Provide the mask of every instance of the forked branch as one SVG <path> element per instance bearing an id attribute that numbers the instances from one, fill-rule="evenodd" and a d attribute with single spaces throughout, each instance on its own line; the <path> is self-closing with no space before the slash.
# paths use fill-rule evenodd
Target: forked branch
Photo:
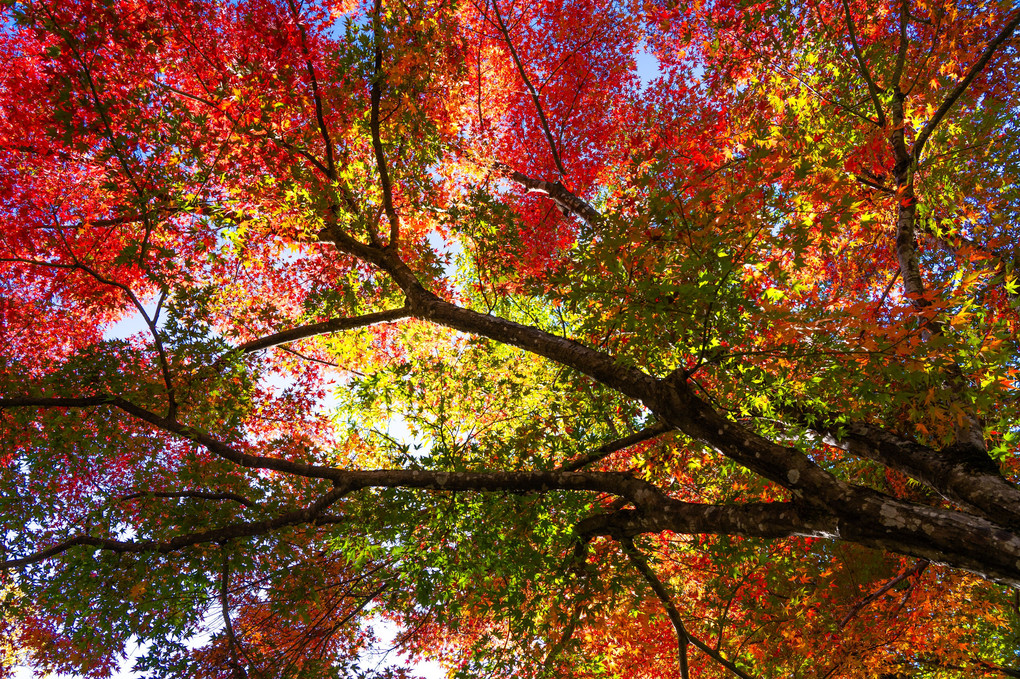
<path id="1" fill-rule="evenodd" d="M 305 478 L 331 480 L 340 493 L 375 487 L 416 489 L 440 492 L 490 492 L 545 493 L 554 490 L 600 493 L 626 499 L 637 508 L 587 518 L 576 527 L 579 534 L 629 537 L 641 533 L 669 531 L 687 534 L 720 534 L 778 538 L 794 535 L 838 539 L 949 564 L 981 573 L 984 577 L 1014 586 L 1020 583 L 1020 536 L 1002 524 L 971 513 L 915 504 L 863 487 L 837 482 L 832 487 L 820 486 L 817 494 L 794 502 L 748 503 L 737 505 L 708 505 L 672 500 L 657 486 L 624 473 L 549 471 L 474 471 L 452 472 L 411 469 L 350 470 L 243 452 L 198 429 L 156 414 L 117 396 L 103 394 L 65 399 L 49 397 L 0 398 L 0 409 L 31 407 L 115 407 L 163 431 L 194 442 L 219 457 L 246 468 L 272 470 Z M 710 438 L 731 449 L 737 444 L 729 440 L 728 432 L 735 425 L 694 413 L 717 429 Z M 810 474 L 810 467 L 789 466 L 791 486 L 801 480 L 800 474 Z M 80 544 L 111 545 L 88 537 Z M 667 423 L 678 422 L 676 415 L 667 418 Z M 136 551 L 156 548 L 149 544 Z M 215 534 L 205 533 L 203 541 Z"/>
<path id="2" fill-rule="evenodd" d="M 754 679 L 748 674 L 698 638 L 690 634 L 684 624 L 681 616 L 668 590 L 648 563 L 647 558 L 636 547 L 630 538 L 619 539 L 621 547 L 635 568 L 641 574 L 663 606 L 677 634 L 678 642 L 678 651 L 681 676 L 685 679 L 689 678 L 687 647 L 693 645 L 741 679 Z"/>

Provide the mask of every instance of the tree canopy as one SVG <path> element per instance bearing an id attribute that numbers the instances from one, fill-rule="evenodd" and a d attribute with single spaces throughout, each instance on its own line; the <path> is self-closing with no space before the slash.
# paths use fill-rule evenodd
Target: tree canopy
<path id="1" fill-rule="evenodd" d="M 1020 677 L 1020 453 L 1018 321 L 1020 10 L 1001 0 L 5 0 L 0 46 L 0 677 L 17 663 L 84 677 L 107 677 L 129 651 L 143 676 L 225 678 L 404 676 L 409 670 L 359 663 L 377 619 L 390 619 L 408 656 L 437 659 L 456 677 Z M 660 72 L 639 75 L 635 62 L 653 56 Z"/>

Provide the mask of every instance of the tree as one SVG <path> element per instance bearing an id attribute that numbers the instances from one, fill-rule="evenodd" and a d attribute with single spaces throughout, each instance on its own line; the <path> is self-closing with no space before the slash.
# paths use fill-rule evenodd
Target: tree
<path id="1" fill-rule="evenodd" d="M 1017 102 L 1019 13 L 1007 1 L 616 2 L 409 1 L 360 3 L 36 0 L 6 3 L 2 30 L 0 388 L 3 654 L 59 671 L 106 677 L 130 643 L 140 644 L 138 667 L 153 676 L 259 677 L 356 675 L 375 615 L 398 621 L 405 650 L 442 659 L 460 676 L 1017 676 L 1020 498 L 1017 486 Z M 662 73 L 642 88 L 634 60 L 643 49 L 657 56 Z M 116 321 L 134 317 L 145 330 L 118 338 Z"/>

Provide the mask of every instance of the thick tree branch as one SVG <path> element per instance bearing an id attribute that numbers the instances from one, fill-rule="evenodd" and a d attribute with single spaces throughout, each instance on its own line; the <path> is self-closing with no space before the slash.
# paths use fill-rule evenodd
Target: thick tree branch
<path id="1" fill-rule="evenodd" d="M 1020 537 L 983 518 L 911 503 L 861 489 L 857 497 L 829 510 L 799 502 L 751 503 L 728 505 L 708 505 L 670 500 L 653 512 L 623 509 L 591 517 L 578 523 L 574 530 L 581 538 L 604 534 L 616 538 L 668 531 L 683 534 L 722 534 L 773 539 L 796 536 L 843 540 L 966 569 L 1012 586 L 1020 586 Z"/>
<path id="2" fill-rule="evenodd" d="M 568 190 L 559 182 L 549 182 L 531 178 L 501 163 L 495 163 L 493 168 L 502 175 L 525 187 L 531 193 L 537 193 L 549 196 L 556 204 L 564 214 L 574 214 L 579 218 L 590 228 L 596 228 L 604 221 L 603 216 L 588 203 Z"/>
<path id="3" fill-rule="evenodd" d="M 822 434 L 826 442 L 857 456 L 873 460 L 898 471 L 928 486 L 950 500 L 978 512 L 987 518 L 1015 530 L 1020 529 L 1020 490 L 1001 476 L 997 468 L 986 455 L 965 455 L 963 451 L 948 449 L 939 451 L 903 438 L 878 427 L 861 422 L 833 425 L 816 422 L 811 428 Z"/>
<path id="4" fill-rule="evenodd" d="M 671 500 L 654 513 L 632 509 L 620 509 L 586 518 L 576 525 L 575 532 L 584 539 L 600 534 L 619 539 L 626 539 L 640 534 L 670 531 L 684 535 L 718 534 L 775 539 L 798 536 L 827 538 L 835 536 L 839 530 L 838 520 L 829 513 L 792 502 L 752 503 L 725 505 L 693 503 Z"/>
<path id="5" fill-rule="evenodd" d="M 850 487 L 819 467 L 796 449 L 775 444 L 721 416 L 682 382 L 659 380 L 640 370 L 620 364 L 611 356 L 575 341 L 495 316 L 479 313 L 445 301 L 424 288 L 415 275 L 395 253 L 378 248 L 337 243 L 338 247 L 367 260 L 388 273 L 407 295 L 407 303 L 413 316 L 470 334 L 487 337 L 528 351 L 579 371 L 628 397 L 641 401 L 667 424 L 721 451 L 744 466 L 769 479 L 798 493 L 812 492 L 818 497 L 836 497 L 853 493 Z"/>
<path id="6" fill-rule="evenodd" d="M 481 314 L 444 301 L 423 288 L 411 270 L 392 253 L 368 246 L 358 252 L 392 276 L 406 293 L 414 316 L 442 325 L 509 344 L 573 368 L 630 397 L 639 400 L 668 425 L 713 448 L 747 468 L 791 490 L 799 499 L 839 516 L 841 538 L 945 563 L 949 558 L 956 565 L 1008 583 L 1020 582 L 1017 561 L 1020 557 L 1020 538 L 981 518 L 966 514 L 905 503 L 873 490 L 849 484 L 832 476 L 796 449 L 771 442 L 723 416 L 695 394 L 687 384 L 656 379 L 639 370 L 616 363 L 612 357 L 574 341 L 490 315 Z M 987 554 L 996 553 L 997 565 L 988 564 Z"/>
<path id="7" fill-rule="evenodd" d="M 917 157 L 907 147 L 905 135 L 906 119 L 904 106 L 906 98 L 897 85 L 894 89 L 892 103 L 892 131 L 889 137 L 895 160 L 894 172 L 897 202 L 895 249 L 905 295 L 917 312 L 926 339 L 934 335 L 941 335 L 943 331 L 941 323 L 924 312 L 932 303 L 921 275 L 915 230 L 917 205 L 914 183 Z M 969 384 L 956 363 L 952 363 L 943 373 L 943 378 L 952 391 L 960 395 L 957 401 L 965 415 L 961 424 L 956 427 L 955 438 L 960 446 L 982 451 L 986 450 L 983 425 L 972 407 L 962 397 L 969 390 Z M 905 28 L 901 26 L 901 40 L 906 41 Z M 907 11 L 905 1 L 900 19 Z"/>
<path id="8" fill-rule="evenodd" d="M 447 472 L 399 469 L 381 470 L 348 470 L 293 461 L 280 458 L 243 453 L 203 432 L 146 410 L 118 396 L 97 395 L 88 397 L 53 398 L 49 397 L 0 398 L 0 409 L 41 407 L 72 408 L 104 406 L 115 407 L 163 431 L 197 443 L 213 454 L 247 468 L 272 470 L 303 477 L 329 480 L 347 493 L 370 487 L 414 488 L 442 491 L 491 491 L 544 492 L 555 489 L 597 492 L 623 496 L 639 507 L 653 508 L 665 502 L 665 495 L 652 484 L 623 473 L 609 472 L 533 471 L 513 472 L 488 471 L 468 472 Z"/>
<path id="9" fill-rule="evenodd" d="M 513 491 L 522 493 L 567 490 L 605 493 L 628 499 L 641 511 L 640 516 L 623 512 L 591 518 L 577 527 L 580 533 L 623 535 L 663 531 L 780 537 L 798 535 L 841 539 L 971 570 L 993 580 L 1015 585 L 1020 583 L 1020 536 L 1001 526 L 971 514 L 914 504 L 831 478 L 801 454 L 765 440 L 726 420 L 698 399 L 687 400 L 687 413 L 677 413 L 670 398 L 653 403 L 664 413 L 666 422 L 686 429 L 748 467 L 769 471 L 784 464 L 787 483 L 800 499 L 795 503 L 754 504 L 730 506 L 695 505 L 670 500 L 656 486 L 625 474 L 605 472 L 530 471 L 443 472 L 405 469 L 347 470 L 243 453 L 202 432 L 154 414 L 119 397 L 99 396 L 67 399 L 43 398 L 0 399 L 0 408 L 39 406 L 58 407 L 114 406 L 165 431 L 199 443 L 212 453 L 242 466 L 329 480 L 344 494 L 371 487 L 412 488 L 445 492 Z"/>

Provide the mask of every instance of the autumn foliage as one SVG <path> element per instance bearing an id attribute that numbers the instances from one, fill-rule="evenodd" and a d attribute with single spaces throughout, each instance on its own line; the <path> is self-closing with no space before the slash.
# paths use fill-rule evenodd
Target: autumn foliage
<path id="1" fill-rule="evenodd" d="M 23 665 L 85 677 L 109 677 L 126 656 L 147 677 L 407 677 L 414 658 L 436 659 L 455 677 L 955 677 L 1020 676 L 1020 496 L 1018 315 L 1020 13 L 1008 0 L 606 1 L 6 0 L 0 35 L 0 677 Z M 400 658 L 368 663 L 381 621 L 396 627 Z"/>

